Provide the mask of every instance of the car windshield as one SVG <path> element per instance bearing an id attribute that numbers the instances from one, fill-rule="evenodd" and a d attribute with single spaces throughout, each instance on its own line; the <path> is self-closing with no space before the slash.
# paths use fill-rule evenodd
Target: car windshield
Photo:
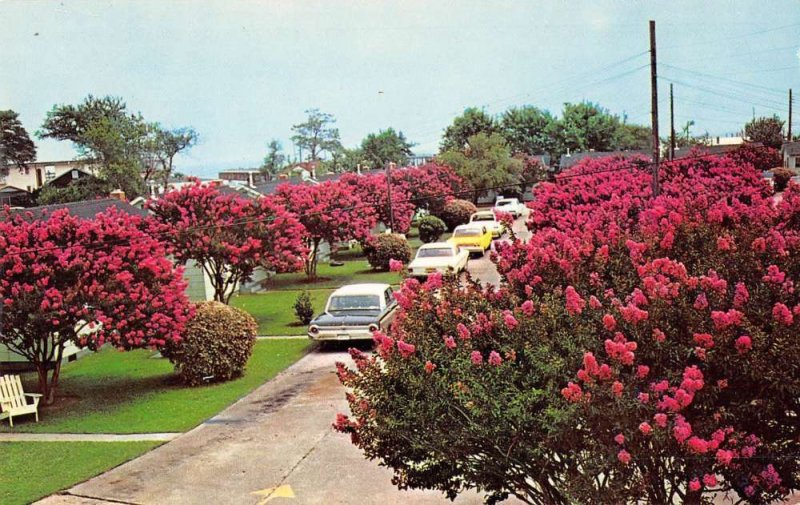
<path id="1" fill-rule="evenodd" d="M 511 205 L 513 202 L 509 200 L 505 201 L 501 201 L 497 202 L 495 206 L 498 206 L 496 207 Z"/>
<path id="2" fill-rule="evenodd" d="M 328 310 L 331 311 L 369 310 L 380 309 L 380 295 L 340 295 L 331 297 Z"/>
<path id="3" fill-rule="evenodd" d="M 482 231 L 477 229 L 462 229 L 460 230 L 455 230 L 454 237 L 474 237 L 482 235 Z"/>
<path id="4" fill-rule="evenodd" d="M 417 258 L 443 257 L 449 257 L 453 255 L 452 248 L 421 248 L 417 254 Z"/>

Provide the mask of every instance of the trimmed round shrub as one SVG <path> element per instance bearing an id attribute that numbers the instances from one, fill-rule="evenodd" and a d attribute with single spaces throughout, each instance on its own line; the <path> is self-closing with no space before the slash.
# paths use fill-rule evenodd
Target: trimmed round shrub
<path id="1" fill-rule="evenodd" d="M 308 325 L 313 318 L 314 312 L 309 293 L 308 291 L 303 291 L 297 296 L 294 306 L 294 311 L 298 321 L 304 325 Z"/>
<path id="2" fill-rule="evenodd" d="M 446 225 L 448 230 L 452 230 L 457 226 L 463 224 L 468 223 L 471 215 L 477 211 L 477 207 L 471 202 L 465 200 L 453 199 L 445 204 L 439 216 Z"/>
<path id="3" fill-rule="evenodd" d="M 781 167 L 773 169 L 773 175 L 774 189 L 777 193 L 785 190 L 791 178 L 794 174 L 792 171 L 786 168 Z"/>
<path id="4" fill-rule="evenodd" d="M 226 381 L 241 376 L 252 353 L 258 326 L 252 316 L 242 310 L 214 301 L 197 303 L 195 316 L 187 324 L 182 340 L 163 349 L 161 353 L 172 362 L 182 382 L 193 386 L 208 382 Z"/>
<path id="5" fill-rule="evenodd" d="M 420 240 L 425 243 L 429 243 L 437 241 L 447 229 L 446 224 L 436 216 L 429 215 L 420 219 L 418 226 Z"/>
<path id="6" fill-rule="evenodd" d="M 395 234 L 382 234 L 380 235 L 371 237 L 363 247 L 364 252 L 370 265 L 377 270 L 388 270 L 390 260 L 394 260 L 399 261 L 405 264 L 409 262 L 411 258 L 412 252 L 407 240 L 401 235 Z"/>

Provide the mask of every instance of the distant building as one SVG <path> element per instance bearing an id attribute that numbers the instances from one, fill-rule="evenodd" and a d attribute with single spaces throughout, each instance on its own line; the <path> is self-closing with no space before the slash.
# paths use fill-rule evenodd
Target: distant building
<path id="1" fill-rule="evenodd" d="M 434 161 L 436 155 L 428 154 L 422 154 L 418 155 L 413 155 L 408 157 L 408 166 L 417 167 Z"/>
<path id="2" fill-rule="evenodd" d="M 22 189 L 30 193 L 42 187 L 53 180 L 75 169 L 77 169 L 90 174 L 94 174 L 94 169 L 89 165 L 82 161 L 71 160 L 71 161 L 36 162 L 28 164 L 27 168 L 20 170 L 14 167 L 10 167 L 8 175 L 4 176 L 0 176 L 0 185 L 7 185 Z"/>
<path id="3" fill-rule="evenodd" d="M 268 181 L 268 179 L 262 172 L 256 169 L 232 169 L 230 170 L 226 170 L 219 172 L 219 179 L 230 182 L 240 182 L 250 187 L 254 187 L 259 183 Z"/>
<path id="4" fill-rule="evenodd" d="M 787 142 L 782 145 L 781 149 L 781 153 L 783 160 L 783 166 L 792 170 L 796 170 L 800 169 L 800 162 L 797 157 L 800 157 L 800 141 L 796 141 L 792 142 Z"/>
<path id="5" fill-rule="evenodd" d="M 68 171 L 67 171 L 47 182 L 47 185 L 59 188 L 65 188 L 77 181 L 89 177 L 93 177 L 93 174 L 89 171 L 82 168 L 74 168 Z"/>

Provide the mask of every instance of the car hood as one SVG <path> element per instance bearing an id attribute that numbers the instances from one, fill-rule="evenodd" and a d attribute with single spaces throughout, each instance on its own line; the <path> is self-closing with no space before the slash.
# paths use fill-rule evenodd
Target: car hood
<path id="1" fill-rule="evenodd" d="M 320 326 L 366 326 L 377 321 L 382 311 L 376 310 L 366 310 L 362 311 L 348 311 L 324 313 L 313 320 L 310 324 Z"/>
<path id="2" fill-rule="evenodd" d="M 428 258 L 416 258 L 409 264 L 409 268 L 431 268 L 445 266 L 449 265 L 453 263 L 455 258 L 451 257 L 432 257 Z"/>

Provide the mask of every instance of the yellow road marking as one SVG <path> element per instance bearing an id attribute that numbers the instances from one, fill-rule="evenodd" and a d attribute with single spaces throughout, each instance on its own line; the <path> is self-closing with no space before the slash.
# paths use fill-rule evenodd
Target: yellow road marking
<path id="1" fill-rule="evenodd" d="M 252 492 L 251 494 L 265 497 L 260 502 L 259 500 L 258 505 L 264 505 L 269 501 L 276 498 L 296 498 L 291 485 L 281 485 L 281 486 L 273 487 Z"/>

